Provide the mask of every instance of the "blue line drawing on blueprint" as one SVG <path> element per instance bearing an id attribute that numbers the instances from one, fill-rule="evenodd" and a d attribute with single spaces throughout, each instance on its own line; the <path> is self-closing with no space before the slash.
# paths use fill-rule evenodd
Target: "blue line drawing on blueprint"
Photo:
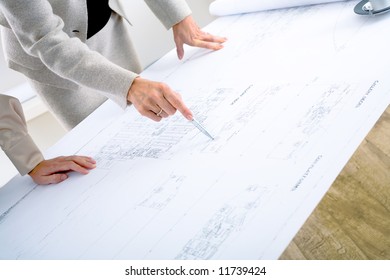
<path id="1" fill-rule="evenodd" d="M 316 98 L 310 107 L 306 108 L 304 112 L 297 112 L 296 115 L 300 115 L 295 124 L 290 126 L 289 130 L 285 132 L 278 143 L 274 147 L 268 156 L 269 158 L 280 159 L 288 159 L 292 158 L 297 154 L 303 155 L 302 150 L 311 148 L 311 146 L 316 145 L 326 131 L 327 126 L 341 113 L 344 105 L 353 92 L 354 88 L 351 84 L 341 82 L 330 84 L 319 84 L 309 85 L 302 90 L 301 98 L 296 98 L 293 102 L 302 102 L 302 98 L 308 99 Z M 285 115 L 293 116 L 293 112 Z"/>
<path id="2" fill-rule="evenodd" d="M 172 174 L 166 180 L 154 188 L 150 194 L 138 205 L 140 206 L 150 208 L 158 210 L 162 210 L 177 194 L 182 186 L 185 180 L 185 176 L 179 176 Z"/>
<path id="3" fill-rule="evenodd" d="M 218 251 L 220 246 L 230 238 L 241 231 L 245 226 L 246 223 L 251 220 L 256 213 L 256 211 L 262 204 L 270 193 L 270 189 L 256 185 L 253 185 L 248 187 L 241 193 L 225 203 L 218 211 L 211 214 L 210 218 L 207 222 L 194 237 L 190 239 L 186 245 L 182 249 L 175 259 L 211 259 Z"/>

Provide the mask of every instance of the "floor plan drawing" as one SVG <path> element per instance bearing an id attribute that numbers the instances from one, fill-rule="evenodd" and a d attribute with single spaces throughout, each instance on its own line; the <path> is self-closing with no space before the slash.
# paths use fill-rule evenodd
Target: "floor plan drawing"
<path id="1" fill-rule="evenodd" d="M 390 17 L 366 18 L 358 17 L 352 12 L 356 1 L 342 2 L 220 17 L 204 29 L 229 38 L 222 50 L 213 52 L 186 46 L 184 60 L 178 61 L 174 49 L 145 70 L 141 76 L 168 84 L 179 93 L 196 118 L 215 136 L 214 140 L 209 139 L 179 113 L 157 122 L 144 118 L 130 105 L 124 112 L 109 100 L 48 151 L 44 156 L 49 157 L 72 153 L 93 156 L 97 161 L 97 167 L 85 176 L 72 173 L 69 179 L 59 185 L 37 186 L 27 177 L 17 176 L 0 190 L 0 259 L 277 259 L 326 192 L 333 181 L 390 102 L 390 82 L 388 78 L 390 56 L 384 55 L 390 48 L 390 41 L 377 30 L 385 30 L 390 22 Z M 362 59 L 369 49 L 375 48 L 370 60 Z"/>

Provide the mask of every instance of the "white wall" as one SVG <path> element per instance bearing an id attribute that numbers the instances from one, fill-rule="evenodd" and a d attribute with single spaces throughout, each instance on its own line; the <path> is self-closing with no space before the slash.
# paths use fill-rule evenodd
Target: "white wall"
<path id="1" fill-rule="evenodd" d="M 9 69 L 6 64 L 4 59 L 2 45 L 0 40 L 0 92 L 4 92 L 9 89 L 13 87 L 18 85 L 24 81 L 24 77 L 20 74 L 14 71 Z"/>
<path id="2" fill-rule="evenodd" d="M 134 43 L 140 57 L 142 66 L 146 67 L 175 47 L 172 38 L 172 31 L 165 28 L 148 8 L 143 0 L 126 0 L 123 1 L 129 12 L 130 19 L 132 23 L 131 31 L 134 39 Z M 29 132 L 40 148 L 44 150 L 52 145 L 60 139 L 66 132 L 53 116 L 48 111 L 46 113 L 28 122 Z M 2 55 L 0 55 L 0 92 L 3 92 L 25 81 L 24 77 L 20 74 L 7 68 Z M 208 6 L 214 0 L 186 0 L 193 12 L 193 16 L 199 25 L 203 27 L 215 18 L 210 16 L 208 10 Z M 0 151 L 0 187 L 17 173 L 16 170 L 2 151 Z M 1 44 L 0 49 L 2 54 Z"/>

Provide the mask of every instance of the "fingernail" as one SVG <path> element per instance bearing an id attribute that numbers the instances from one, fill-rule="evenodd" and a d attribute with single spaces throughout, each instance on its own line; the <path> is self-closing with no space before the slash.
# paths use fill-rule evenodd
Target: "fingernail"
<path id="1" fill-rule="evenodd" d="M 60 177 L 61 182 L 62 181 L 67 179 L 69 177 L 65 174 L 62 174 Z"/>

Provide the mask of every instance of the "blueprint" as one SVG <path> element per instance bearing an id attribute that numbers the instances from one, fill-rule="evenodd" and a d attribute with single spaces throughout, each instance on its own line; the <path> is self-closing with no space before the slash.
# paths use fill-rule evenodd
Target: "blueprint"
<path id="1" fill-rule="evenodd" d="M 17 176 L 0 190 L 0 259 L 277 259 L 314 209 L 358 146 L 390 103 L 389 57 L 390 41 L 382 33 L 390 23 L 390 16 L 360 17 L 353 13 L 354 1 L 335 3 L 223 17 L 206 26 L 205 31 L 229 37 L 224 48 L 216 52 L 187 47 L 184 60 L 178 61 L 174 50 L 146 69 L 141 76 L 167 83 L 181 95 L 198 120 L 216 137 L 211 141 L 178 113 L 158 123 L 144 118 L 132 106 L 123 111 L 110 101 L 105 103 L 89 117 L 45 153 L 47 157 L 69 154 L 90 155 L 97 160 L 97 167 L 87 175 L 71 174 L 69 179 L 59 185 L 37 186 L 27 177 Z"/>

